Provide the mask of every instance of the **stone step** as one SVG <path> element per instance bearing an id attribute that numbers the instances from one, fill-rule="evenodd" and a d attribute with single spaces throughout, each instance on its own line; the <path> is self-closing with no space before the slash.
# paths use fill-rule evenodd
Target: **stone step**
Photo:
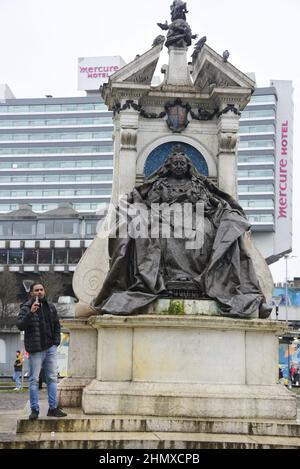
<path id="1" fill-rule="evenodd" d="M 181 449 L 284 449 L 295 449 L 300 448 L 300 437 L 294 437 L 243 435 L 217 434 L 207 433 L 188 433 L 148 432 L 87 432 L 89 433 L 77 432 L 67 433 L 61 432 L 55 433 L 44 432 L 40 433 L 30 433 L 15 435 L 0 435 L 0 449 L 62 449 L 135 449 L 170 449 L 174 450 Z"/>
<path id="2" fill-rule="evenodd" d="M 300 420 L 290 421 L 256 420 L 222 419 L 185 418 L 130 416 L 114 416 L 84 415 L 81 410 L 65 409 L 68 414 L 67 418 L 60 419 L 41 417 L 35 421 L 29 421 L 27 415 L 18 420 L 17 429 L 17 433 L 22 434 L 28 433 L 59 432 L 69 433 L 88 432 L 115 432 L 132 433 L 154 432 L 187 433 L 245 435 L 300 437 Z"/>

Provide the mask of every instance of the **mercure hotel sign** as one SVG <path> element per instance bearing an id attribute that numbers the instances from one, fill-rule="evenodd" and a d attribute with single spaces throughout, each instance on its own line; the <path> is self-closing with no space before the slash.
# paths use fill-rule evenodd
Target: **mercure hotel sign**
<path id="1" fill-rule="evenodd" d="M 104 57 L 83 57 L 78 59 L 78 89 L 86 91 L 95 91 L 99 90 L 100 86 L 107 82 L 110 75 L 111 75 L 117 71 L 126 64 L 120 56 L 106 56 Z"/>
<path id="2" fill-rule="evenodd" d="M 289 123 L 290 122 L 286 121 L 281 123 L 281 145 L 280 149 L 279 170 L 279 176 L 278 180 L 279 188 L 278 195 L 279 193 L 278 208 L 279 212 L 278 214 L 278 218 L 287 218 L 288 206 L 288 186 L 289 182 L 288 177 L 288 159 L 289 127 Z"/>

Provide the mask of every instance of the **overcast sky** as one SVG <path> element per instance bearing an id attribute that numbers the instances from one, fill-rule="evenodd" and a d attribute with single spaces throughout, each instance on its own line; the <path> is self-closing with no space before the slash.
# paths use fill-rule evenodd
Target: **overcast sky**
<path id="1" fill-rule="evenodd" d="M 128 62 L 149 49 L 154 38 L 162 32 L 155 23 L 170 20 L 169 9 L 172 0 L 41 0 L 0 0 L 0 83 L 7 83 L 17 98 L 40 97 L 50 94 L 56 97 L 82 95 L 77 90 L 77 58 L 87 56 L 120 55 Z M 299 28 L 300 0 L 216 0 L 212 1 L 188 0 L 188 20 L 194 33 L 198 33 L 200 37 L 206 35 L 208 45 L 221 54 L 227 48 L 230 52 L 230 62 L 243 72 L 255 71 L 258 86 L 268 85 L 271 79 L 292 80 L 294 85 L 295 118 L 294 123 L 294 254 L 299 257 L 289 261 L 289 277 L 300 276 L 300 186 L 296 177 L 300 172 L 299 154 L 300 150 L 300 137 L 297 131 L 300 127 L 300 110 L 299 106 L 300 90 Z M 275 281 L 285 280 L 285 261 L 279 261 L 272 269 Z"/>

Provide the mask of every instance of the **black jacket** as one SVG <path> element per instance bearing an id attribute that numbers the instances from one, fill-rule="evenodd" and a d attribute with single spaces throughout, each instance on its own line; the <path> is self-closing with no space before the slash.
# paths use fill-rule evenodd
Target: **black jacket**
<path id="1" fill-rule="evenodd" d="M 23 361 L 21 353 L 20 355 L 19 353 L 14 363 L 14 371 L 22 371 L 22 367 Z"/>
<path id="2" fill-rule="evenodd" d="M 21 305 L 19 314 L 17 320 L 17 326 L 20 331 L 25 331 L 24 344 L 25 342 L 25 348 L 28 353 L 33 353 L 42 351 L 49 347 L 43 346 L 43 341 L 41 335 L 41 315 L 37 313 L 32 313 L 31 308 L 33 301 L 31 300 Z M 47 310 L 50 314 L 49 321 L 50 329 L 50 333 L 53 341 L 52 345 L 58 346 L 60 343 L 60 325 L 56 309 L 54 305 L 46 302 L 48 304 L 41 304 L 41 308 L 48 306 Z"/>

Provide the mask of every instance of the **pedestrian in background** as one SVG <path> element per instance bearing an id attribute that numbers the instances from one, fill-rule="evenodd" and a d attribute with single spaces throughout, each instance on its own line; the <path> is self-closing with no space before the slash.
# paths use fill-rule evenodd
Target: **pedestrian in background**
<path id="1" fill-rule="evenodd" d="M 13 378 L 15 381 L 16 385 L 17 386 L 13 389 L 18 391 L 21 390 L 22 384 L 22 374 L 23 358 L 22 354 L 20 350 L 17 350 L 16 353 L 16 358 L 14 364 L 14 373 Z"/>

